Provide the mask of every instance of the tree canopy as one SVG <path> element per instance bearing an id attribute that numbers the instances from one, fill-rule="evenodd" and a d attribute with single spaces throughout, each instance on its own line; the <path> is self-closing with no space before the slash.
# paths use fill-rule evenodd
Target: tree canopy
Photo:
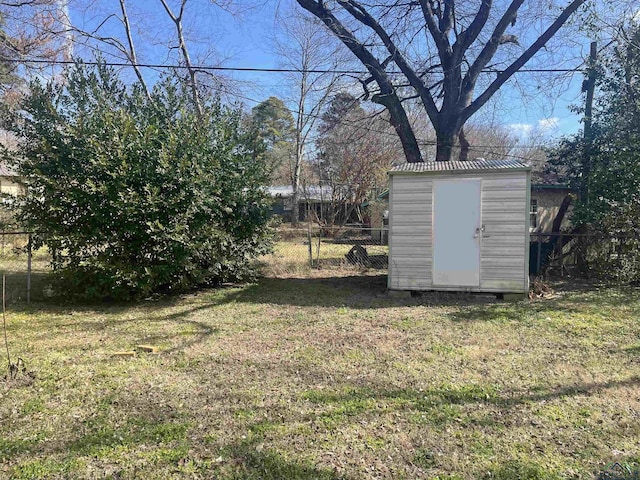
<path id="1" fill-rule="evenodd" d="M 280 98 L 272 96 L 255 106 L 251 112 L 251 127 L 254 131 L 257 141 L 261 143 L 260 148 L 263 158 L 270 173 L 270 182 L 274 184 L 290 184 L 292 175 L 292 163 L 294 155 L 295 129 L 295 121 L 290 111 Z"/>
<path id="2" fill-rule="evenodd" d="M 586 141 L 580 133 L 563 139 L 549 152 L 551 169 L 563 176 L 581 195 L 574 207 L 572 222 L 583 230 L 617 240 L 615 257 L 608 249 L 612 241 L 598 242 L 591 247 L 594 255 L 604 248 L 603 255 L 593 257 L 603 259 L 602 272 L 637 280 L 640 276 L 640 184 L 640 25 L 634 22 L 620 29 L 620 35 L 612 52 L 597 65 L 599 90 L 594 107 L 592 119 L 592 141 Z"/>
<path id="3" fill-rule="evenodd" d="M 322 114 L 319 129 L 320 133 L 316 142 L 317 149 L 315 161 L 320 185 L 330 186 L 326 211 L 321 212 L 322 216 L 316 219 L 323 226 L 343 226 L 355 212 L 363 220 L 359 205 L 367 199 L 375 198 L 387 183 L 386 174 L 397 154 L 395 139 L 385 119 L 373 116 L 362 107 L 359 100 L 349 93 L 340 92 L 332 97 L 331 101 Z"/>
<path id="4" fill-rule="evenodd" d="M 437 139 L 436 160 L 442 161 L 451 160 L 454 146 L 458 140 L 461 146 L 460 159 L 467 159 L 469 147 L 462 127 L 505 83 L 517 71 L 544 47 L 586 0 L 575 0 L 557 3 L 539 2 L 534 5 L 524 5 L 524 0 L 506 2 L 483 0 L 474 2 L 450 0 L 422 0 L 406 2 L 363 2 L 356 0 L 329 2 L 322 0 L 297 0 L 298 4 L 323 22 L 366 68 L 371 77 L 360 80 L 367 96 L 388 110 L 391 123 L 400 137 L 407 162 L 422 162 L 423 155 L 403 102 L 411 98 L 417 99 L 434 127 Z"/>

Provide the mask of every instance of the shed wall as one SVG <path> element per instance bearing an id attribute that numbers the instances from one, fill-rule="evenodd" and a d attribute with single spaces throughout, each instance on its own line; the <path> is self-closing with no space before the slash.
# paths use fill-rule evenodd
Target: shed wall
<path id="1" fill-rule="evenodd" d="M 463 289 L 468 290 L 506 292 L 525 292 L 528 288 L 528 267 L 526 258 L 528 245 L 529 208 L 527 194 L 529 186 L 528 173 L 523 171 L 507 172 L 491 172 L 443 174 L 395 174 L 391 176 L 390 197 L 390 243 L 388 287 L 392 289 L 407 290 L 432 290 L 432 244 L 433 180 L 449 178 L 482 178 L 482 223 L 486 227 L 481 243 L 480 287 Z"/>

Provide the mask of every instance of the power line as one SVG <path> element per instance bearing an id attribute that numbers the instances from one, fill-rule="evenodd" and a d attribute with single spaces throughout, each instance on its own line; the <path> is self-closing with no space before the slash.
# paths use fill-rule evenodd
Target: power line
<path id="1" fill-rule="evenodd" d="M 348 125 L 359 127 L 360 129 L 368 132 L 381 134 L 397 138 L 397 134 L 388 131 L 380 130 L 362 126 L 357 122 L 351 122 L 343 119 L 342 122 Z M 506 148 L 502 145 L 475 145 L 469 147 L 469 150 L 487 154 L 486 148 Z M 425 147 L 433 147 L 438 145 L 437 140 L 428 140 L 418 139 L 418 145 Z M 529 162 L 530 158 L 519 155 L 516 155 L 508 153 L 501 153 L 502 156 L 524 161 Z M 261 102 L 253 98 L 238 94 L 229 92 L 226 93 L 257 104 L 261 103 Z M 540 148 L 544 145 L 534 145 L 530 146 L 518 146 L 506 147 L 509 148 Z M 322 116 L 306 113 L 302 115 L 312 118 L 321 119 Z M 289 108 L 285 107 L 286 110 L 298 114 L 299 112 Z"/>
<path id="2" fill-rule="evenodd" d="M 226 71 L 272 73 L 313 73 L 322 74 L 326 73 L 341 74 L 366 74 L 370 72 L 359 70 L 301 69 L 242 67 L 229 67 L 205 65 L 191 66 L 192 70 L 209 71 Z M 81 64 L 94 66 L 101 65 L 116 67 L 162 68 L 183 69 L 189 69 L 186 65 L 120 62 L 90 61 L 82 61 Z M 4 62 L 45 64 L 50 65 L 75 65 L 77 61 L 67 60 L 23 59 L 5 59 Z M 582 62 L 579 66 L 572 69 L 520 69 L 516 73 L 577 73 L 586 62 Z M 362 126 L 360 122 L 351 122 L 343 120 L 343 122 L 369 132 L 381 134 L 397 138 L 397 134 L 387 131 Z M 487 153 L 485 149 L 494 148 L 505 148 L 503 145 L 475 145 L 468 148 L 473 151 Z M 226 94 L 258 104 L 262 102 L 259 100 L 227 90 Z M 424 140 L 418 139 L 418 145 L 423 146 L 438 146 L 437 140 Z M 507 148 L 541 148 L 545 145 L 514 145 Z M 502 156 L 529 161 L 527 157 L 505 153 L 501 153 Z M 322 119 L 321 115 L 306 113 L 302 115 L 309 118 Z M 483 69 L 483 73 L 502 73 L 500 69 Z M 285 108 L 292 113 L 299 114 L 296 110 Z M 402 74 L 402 72 L 387 72 L 394 74 Z"/>
<path id="3" fill-rule="evenodd" d="M 301 73 L 322 74 L 329 73 L 333 74 L 358 75 L 368 75 L 369 71 L 361 70 L 315 69 L 272 68 L 262 67 L 245 67 L 202 65 L 196 65 L 191 67 L 193 70 L 208 71 L 222 71 L 243 72 L 266 73 Z M 87 65 L 102 65 L 118 67 L 159 68 L 188 69 L 187 65 L 182 65 L 154 63 L 140 63 L 104 61 L 82 61 L 81 63 Z M 55 65 L 73 65 L 77 63 L 72 60 L 63 60 L 27 59 L 2 59 L 3 62 L 40 64 Z M 584 63 L 574 68 L 566 69 L 546 69 L 542 68 L 522 69 L 517 70 L 515 73 L 574 73 L 579 71 Z M 482 69 L 483 73 L 501 73 L 505 70 L 493 68 Z M 396 75 L 403 75 L 399 70 L 386 73 Z"/>

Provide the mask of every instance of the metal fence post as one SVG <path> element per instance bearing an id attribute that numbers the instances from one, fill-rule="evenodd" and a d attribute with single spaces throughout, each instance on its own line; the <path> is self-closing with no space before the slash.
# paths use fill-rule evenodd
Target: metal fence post
<path id="1" fill-rule="evenodd" d="M 560 246 L 559 250 L 561 269 L 561 275 L 563 278 L 565 273 L 564 256 L 564 248 L 562 244 L 562 233 L 559 238 L 559 242 Z"/>
<path id="2" fill-rule="evenodd" d="M 30 303 L 31 285 L 32 260 L 32 238 L 30 233 L 28 234 L 27 257 L 27 291 L 26 293 L 27 303 Z"/>
<path id="3" fill-rule="evenodd" d="M 541 258 L 542 238 L 542 234 L 541 230 L 538 230 L 537 249 L 537 262 L 536 275 L 540 275 L 541 265 Z"/>
<path id="4" fill-rule="evenodd" d="M 307 231 L 309 262 L 310 269 L 311 268 L 313 268 L 313 252 L 312 243 L 311 230 L 311 226 L 309 222 Z"/>

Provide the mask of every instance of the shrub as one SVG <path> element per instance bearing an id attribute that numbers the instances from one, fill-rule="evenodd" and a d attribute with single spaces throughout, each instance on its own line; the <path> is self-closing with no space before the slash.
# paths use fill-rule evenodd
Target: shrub
<path id="1" fill-rule="evenodd" d="M 262 188 L 265 170 L 248 145 L 255 145 L 241 126 L 241 112 L 221 105 L 215 99 L 206 104 L 201 115 L 196 112 L 180 83 L 169 78 L 161 79 L 148 99 L 138 84 L 128 87 L 120 81 L 114 70 L 104 66 L 88 67 L 78 64 L 67 73 L 65 85 L 34 83 L 19 115 L 12 118 L 9 128 L 19 137 L 19 171 L 25 178 L 27 193 L 18 199 L 19 217 L 26 227 L 34 231 L 36 246 L 45 244 L 52 251 L 54 271 L 64 280 L 64 290 L 90 298 L 130 299 L 228 281 L 242 280 L 251 274 L 250 259 L 266 252 L 269 244 L 268 209 Z"/>

